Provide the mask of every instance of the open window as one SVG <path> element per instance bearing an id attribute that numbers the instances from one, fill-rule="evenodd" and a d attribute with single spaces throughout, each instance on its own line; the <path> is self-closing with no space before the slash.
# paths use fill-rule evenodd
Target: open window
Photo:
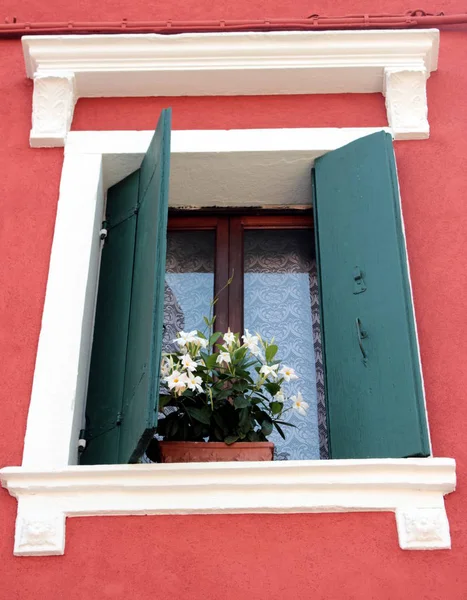
<path id="1" fill-rule="evenodd" d="M 178 212 L 170 213 L 168 222 L 163 350 L 170 353 L 175 350 L 174 339 L 178 331 L 205 330 L 204 316 L 208 315 L 214 295 L 218 298 L 214 308 L 216 317 L 216 330 L 239 332 L 248 331 L 258 333 L 265 339 L 274 339 L 279 348 L 278 358 L 297 372 L 301 379 L 287 384 L 288 394 L 295 394 L 300 391 L 309 407 L 305 415 L 292 414 L 288 419 L 295 427 L 288 428 L 285 441 L 276 431 L 267 438 L 275 444 L 275 460 L 319 459 L 328 457 L 326 418 L 320 336 L 318 291 L 312 216 L 308 210 L 297 214 L 287 214 L 277 210 L 272 213 L 266 211 L 230 212 L 224 211 L 216 214 L 202 211 Z M 224 287 L 230 277 L 232 283 Z"/>
<path id="2" fill-rule="evenodd" d="M 313 330 L 313 313 L 318 304 L 299 294 L 293 313 L 308 334 L 303 357 L 303 369 L 310 377 L 310 390 L 317 380 L 325 387 L 331 458 L 349 458 L 427 456 L 430 452 L 421 376 L 394 159 L 390 136 L 382 132 L 360 139 L 315 161 L 314 182 L 314 236 L 310 216 L 297 227 L 298 217 L 282 217 L 282 222 L 259 227 L 260 220 L 267 218 L 242 216 L 201 218 L 199 229 L 169 227 L 169 265 L 165 284 L 164 277 L 167 236 L 169 113 L 164 112 L 142 168 L 109 190 L 107 214 L 108 234 L 103 250 L 87 407 L 87 446 L 82 462 L 86 464 L 136 462 L 154 433 L 158 411 L 158 378 L 163 335 L 164 299 L 166 308 L 166 343 L 170 340 L 171 317 L 177 327 L 188 318 L 197 321 L 212 293 L 226 281 L 232 268 L 240 275 L 219 301 L 218 329 L 264 328 L 265 336 L 274 312 L 275 284 L 263 284 L 285 274 L 293 275 L 311 299 L 310 282 L 313 278 L 314 238 L 319 282 L 324 376 L 321 381 L 316 366 L 321 357 Z M 177 265 L 171 254 L 178 238 L 181 252 L 197 259 L 202 267 L 185 272 L 193 278 L 193 287 L 179 284 L 183 260 Z M 319 436 L 318 401 L 315 401 L 315 457 L 324 456 L 324 435 Z M 287 265 L 287 248 L 294 248 L 297 271 L 285 272 L 274 265 Z M 188 294 L 185 308 L 182 294 Z"/>

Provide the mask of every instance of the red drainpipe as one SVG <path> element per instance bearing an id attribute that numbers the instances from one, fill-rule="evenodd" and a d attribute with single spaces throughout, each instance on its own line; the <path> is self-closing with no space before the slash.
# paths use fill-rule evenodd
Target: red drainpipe
<path id="1" fill-rule="evenodd" d="M 18 38 L 24 35 L 108 34 L 123 33 L 147 33 L 170 34 L 210 32 L 262 31 L 301 30 L 307 31 L 328 30 L 372 29 L 422 28 L 467 24 L 467 14 L 446 15 L 442 12 L 434 14 L 415 9 L 402 15 L 377 14 L 371 15 L 352 15 L 341 17 L 330 17 L 311 14 L 308 18 L 288 19 L 202 21 L 130 21 L 126 20 L 103 22 L 17 22 L 16 18 L 6 19 L 4 24 L 0 24 L 0 38 Z"/>

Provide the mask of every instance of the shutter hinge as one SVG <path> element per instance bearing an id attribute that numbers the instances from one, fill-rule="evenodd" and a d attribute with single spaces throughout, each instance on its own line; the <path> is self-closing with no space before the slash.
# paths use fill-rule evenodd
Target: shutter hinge
<path id="1" fill-rule="evenodd" d="M 103 221 L 101 227 L 101 229 L 99 233 L 100 240 L 105 242 L 106 239 L 108 234 L 108 223 L 107 221 Z"/>
<path id="2" fill-rule="evenodd" d="M 79 433 L 78 448 L 78 453 L 80 454 L 85 450 L 87 442 L 86 439 L 86 431 L 85 429 L 81 429 Z"/>
<path id="3" fill-rule="evenodd" d="M 120 426 L 121 425 L 123 420 L 123 416 L 122 412 L 118 412 L 116 418 L 116 426 Z"/>

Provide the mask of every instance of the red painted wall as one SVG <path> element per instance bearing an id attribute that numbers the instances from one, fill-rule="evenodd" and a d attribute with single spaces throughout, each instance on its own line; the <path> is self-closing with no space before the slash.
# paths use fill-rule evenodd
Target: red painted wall
<path id="1" fill-rule="evenodd" d="M 457 458 L 459 489 L 446 500 L 453 542 L 453 551 L 407 552 L 398 548 L 394 518 L 392 514 L 194 516 L 80 518 L 67 520 L 67 551 L 64 557 L 16 558 L 12 555 L 16 501 L 3 490 L 0 494 L 1 599 L 85 600 L 145 598 L 204 600 L 273 599 L 422 599 L 459 600 L 467 598 L 465 488 L 467 404 L 467 348 L 465 343 L 467 272 L 466 231 L 467 77 L 465 32 L 442 32 L 439 69 L 428 82 L 431 140 L 397 142 L 396 147 L 434 454 Z M 20 464 L 48 267 L 63 153 L 61 149 L 29 149 L 32 85 L 25 77 L 20 41 L 0 41 L 0 355 L 1 368 L 0 405 L 0 466 Z M 152 129 L 162 106 L 173 106 L 175 129 L 218 128 L 345 126 L 376 126 L 386 124 L 383 98 L 377 95 L 303 97 L 132 99 L 80 100 L 73 125 L 74 129 Z M 117 19 L 123 16 L 134 19 L 261 18 L 267 16 L 302 16 L 315 12 L 337 15 L 368 12 L 403 12 L 409 7 L 401 1 L 360 0 L 358 4 L 321 0 L 318 6 L 303 2 L 240 0 L 236 3 L 178 0 L 150 5 L 140 0 L 119 2 L 82 0 L 71 7 L 65 0 L 24 0 L 19 13 L 17 1 L 3 0 L 3 13 L 24 20 Z M 459 13 L 466 8 L 461 1 L 445 2 L 424 9 Z"/>

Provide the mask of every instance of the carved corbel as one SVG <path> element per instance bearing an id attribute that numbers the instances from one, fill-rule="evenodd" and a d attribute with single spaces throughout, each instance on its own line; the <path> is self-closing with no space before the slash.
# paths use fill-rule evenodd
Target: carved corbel
<path id="1" fill-rule="evenodd" d="M 72 122 L 74 108 L 77 98 L 76 92 L 75 77 L 73 73 L 65 72 L 55 72 L 44 74 L 35 74 L 34 79 L 32 127 L 30 134 L 30 147 L 50 147 L 63 146 Z"/>
<path id="2" fill-rule="evenodd" d="M 397 68 L 387 67 L 384 71 L 384 86 L 383 93 L 385 97 L 388 120 L 389 125 L 392 129 L 395 139 L 424 139 L 429 137 L 429 130 L 426 88 L 426 83 L 428 76 L 427 70 L 423 67 L 405 68 L 406 67 Z"/>

